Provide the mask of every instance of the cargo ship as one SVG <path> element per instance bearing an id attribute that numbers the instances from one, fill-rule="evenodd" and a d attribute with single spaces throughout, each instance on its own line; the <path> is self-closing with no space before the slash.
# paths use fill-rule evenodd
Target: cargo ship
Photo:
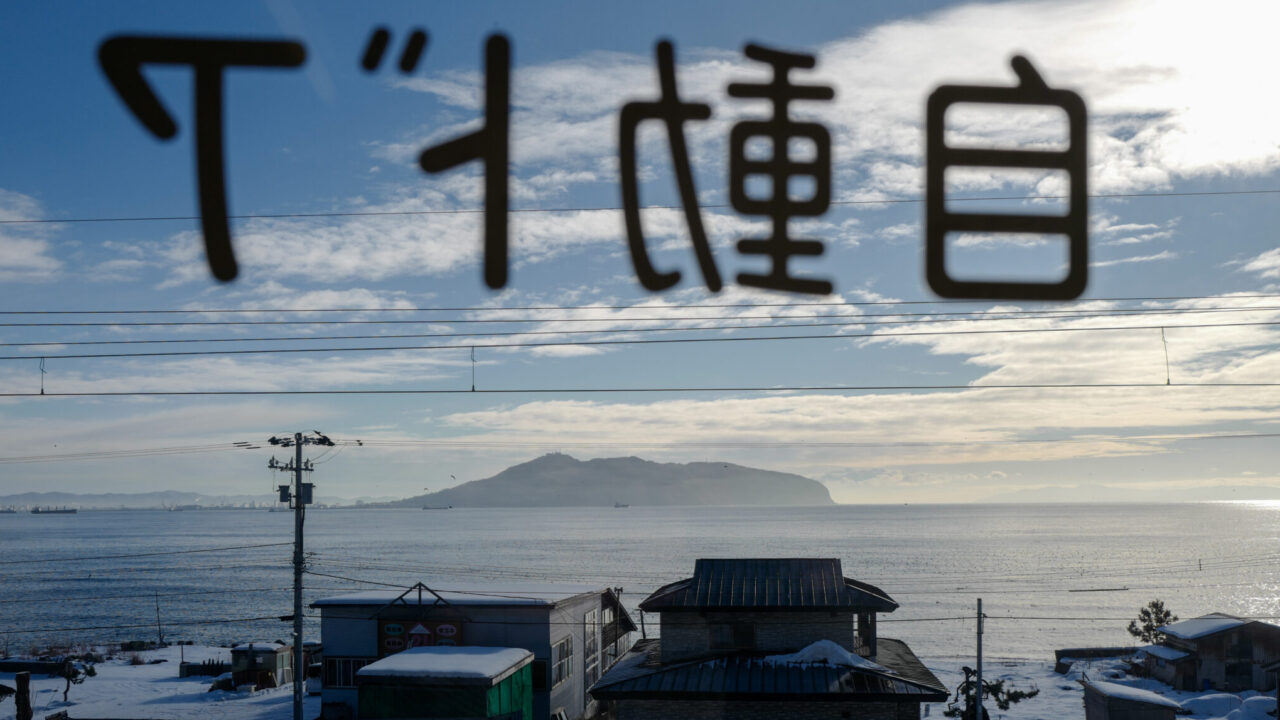
<path id="1" fill-rule="evenodd" d="M 75 508 L 67 508 L 63 507 L 59 508 L 54 508 L 50 507 L 44 508 L 36 507 L 31 510 L 31 514 L 74 514 L 79 511 Z"/>

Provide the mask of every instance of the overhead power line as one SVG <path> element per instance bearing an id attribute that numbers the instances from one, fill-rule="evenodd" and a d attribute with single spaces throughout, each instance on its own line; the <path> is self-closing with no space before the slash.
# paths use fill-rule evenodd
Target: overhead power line
<path id="1" fill-rule="evenodd" d="M 214 552 L 233 550 L 253 549 L 291 545 L 290 541 L 264 544 L 244 545 L 171 551 L 162 551 L 128 554 L 47 558 L 20 560 L 0 560 L 0 565 L 31 564 L 43 564 L 61 562 L 78 562 L 94 560 L 121 559 Z"/>
<path id="2" fill-rule="evenodd" d="M 900 300 L 795 302 L 707 303 L 645 305 L 564 305 L 421 307 L 397 308 L 315 308 L 215 308 L 107 310 L 100 309 L 76 310 L 0 310 L 0 315 L 48 315 L 161 314 L 234 314 L 257 313 L 368 313 L 437 312 L 487 312 L 522 311 L 661 310 L 703 308 L 804 307 L 888 306 L 907 305 L 952 305 L 991 304 L 996 301 L 978 300 L 933 299 L 929 300 Z M 1057 305 L 1077 304 L 1081 302 L 1135 302 L 1279 298 L 1279 293 L 1185 296 L 1154 296 L 1086 297 L 1075 300 L 1049 303 Z"/>
<path id="3" fill-rule="evenodd" d="M 77 346 L 273 342 L 308 342 L 350 340 L 384 340 L 388 339 L 498 337 L 561 335 L 600 335 L 611 334 L 784 329 L 839 327 L 926 325 L 952 323 L 994 323 L 1021 320 L 1110 318 L 1155 315 L 1175 315 L 1221 313 L 1244 313 L 1280 310 L 1280 306 L 1178 309 L 1141 309 L 1106 311 L 1000 311 L 993 314 L 957 313 L 893 313 L 839 316 L 816 316 L 820 318 L 852 318 L 848 321 L 832 322 L 673 326 L 661 327 L 630 327 L 575 330 L 542 330 L 412 333 L 366 335 L 319 335 L 210 338 L 175 338 L 77 341 L 59 340 L 0 343 L 0 347 Z M 739 316 L 667 318 L 691 322 L 701 322 L 709 320 L 745 319 Z M 630 322 L 629 318 L 571 319 L 562 322 Z M 457 324 L 452 321 L 403 321 L 407 323 L 436 324 Z M 563 320 L 519 320 L 512 323 L 546 322 L 555 324 Z M 906 320 L 861 320 L 878 317 L 910 317 Z M 382 324 L 375 321 L 367 323 L 353 321 L 349 324 Z M 1161 324 L 1163 328 L 1190 327 Z"/>
<path id="4" fill-rule="evenodd" d="M 354 217 L 378 217 L 483 214 L 483 208 L 460 208 L 456 209 L 385 211 L 348 211 L 297 213 L 263 213 L 228 215 L 227 219 L 292 219 Z M 197 215 L 170 215 L 166 216 L 138 216 L 19 219 L 0 220 L 0 224 L 53 224 L 131 222 L 192 221 L 202 219 Z M 1112 199 L 1238 196 L 1280 194 L 1280 189 L 1255 189 L 1250 190 L 1129 193 L 1104 193 L 1087 195 L 1092 199 Z M 621 206 L 573 206 L 554 208 L 511 208 L 507 212 L 515 214 L 621 211 Z M 985 202 L 1072 199 L 1066 195 L 1023 195 L 988 197 L 949 197 L 946 202 Z M 925 202 L 924 198 L 893 198 L 870 200 L 832 200 L 829 205 L 840 206 L 919 204 Z M 681 205 L 649 205 L 641 210 L 681 210 Z M 729 203 L 708 203 L 698 206 L 703 209 L 730 209 Z"/>
<path id="5" fill-rule="evenodd" d="M 68 460 L 96 460 L 148 456 L 156 456 L 210 452 L 217 452 L 229 450 L 252 449 L 260 449 L 255 446 L 244 444 L 228 443 L 197 446 L 184 446 L 97 451 L 88 451 L 76 453 L 65 453 L 56 456 Z M 14 463 L 25 462 L 28 457 L 39 458 L 47 456 L 21 456 L 13 458 L 0 458 L 0 463 L 10 462 Z"/>
<path id="6" fill-rule="evenodd" d="M 376 448 L 438 447 L 459 448 L 546 448 L 550 447 L 679 449 L 686 448 L 842 448 L 984 446 L 1059 444 L 1081 444 L 1105 442 L 1176 442 L 1194 440 L 1210 440 L 1273 439 L 1280 438 L 1280 433 L 1230 433 L 1226 434 L 1101 435 L 1055 438 L 939 441 L 843 441 L 839 442 L 819 441 L 776 442 L 753 440 L 731 441 L 650 442 L 629 440 L 603 441 L 567 441 L 560 439 L 532 442 L 485 440 L 335 440 L 338 446 Z M 182 447 L 168 448 L 145 448 L 111 451 L 0 457 L 0 464 L 17 464 L 64 461 L 91 461 L 184 454 L 191 452 Z M 215 449 L 226 451 L 245 449 L 232 444 L 226 444 Z"/>
<path id="7" fill-rule="evenodd" d="M 1265 326 L 1280 326 L 1280 321 L 1258 321 L 1256 322 L 1130 325 L 1122 326 L 984 329 L 924 331 L 786 335 L 768 336 L 640 339 L 572 340 L 565 341 L 481 343 L 438 345 L 339 346 L 319 348 L 277 348 L 222 350 L 162 351 L 123 353 L 45 354 L 44 359 L 119 359 L 153 357 L 178 357 L 234 355 L 367 352 L 565 347 L 625 345 L 664 345 L 702 343 L 727 343 L 814 340 L 869 339 L 889 339 L 907 337 L 969 335 L 1120 331 Z M 31 355 L 0 356 L 0 360 L 33 360 Z"/>
<path id="8" fill-rule="evenodd" d="M 199 590 L 175 592 L 152 592 L 106 595 L 64 595 L 51 599 L 42 593 L 39 598 L 9 598 L 0 600 L 0 604 L 26 604 L 30 605 L 55 604 L 66 602 L 97 602 L 105 600 L 139 599 L 150 600 L 157 598 L 187 597 L 209 595 L 242 594 L 261 592 L 270 592 L 291 591 L 293 586 L 280 586 L 276 587 L 242 587 L 214 590 Z M 346 588 L 310 586 L 306 590 L 314 592 L 328 592 L 345 590 Z"/>
<path id="9" fill-rule="evenodd" d="M 0 630 L 0 635 L 4 635 L 75 632 L 146 628 L 155 628 L 155 621 L 146 623 L 88 626 L 60 628 L 38 628 L 18 630 Z M 166 627 L 181 626 L 194 626 L 243 623 L 263 621 L 280 621 L 279 616 L 260 616 L 254 617 L 191 621 L 168 621 L 164 623 Z"/>
<path id="10" fill-rule="evenodd" d="M 669 387 L 555 388 L 447 389 L 404 389 L 264 390 L 94 391 L 0 393 L 0 397 L 22 398 L 91 397 L 204 396 L 400 395 L 511 394 L 541 394 L 670 393 L 674 394 L 693 393 L 864 392 L 894 392 L 964 390 L 1016 390 L 1049 389 L 1070 390 L 1093 389 L 1208 389 L 1280 387 L 1280 382 L 1214 382 L 1196 383 L 1134 382 L 1130 383 L 1062 383 L 895 385 L 809 385 Z"/>
<path id="11" fill-rule="evenodd" d="M 944 312 L 775 315 L 689 315 L 581 317 L 446 318 L 409 319 L 297 320 L 88 321 L 79 322 L 0 323 L 0 327 L 41 328 L 88 327 L 160 327 L 322 325 L 434 325 L 635 322 L 688 322 L 734 320 L 806 320 L 886 318 L 898 317 L 923 319 L 915 321 L 944 322 L 959 319 L 996 320 L 1054 318 L 1123 317 L 1137 315 L 1171 315 L 1275 311 L 1279 306 L 1221 306 L 1204 308 L 1134 308 L 1088 309 L 1055 308 L 1050 310 L 981 310 L 957 312 Z M 868 322 L 854 324 L 899 324 L 906 321 Z"/>

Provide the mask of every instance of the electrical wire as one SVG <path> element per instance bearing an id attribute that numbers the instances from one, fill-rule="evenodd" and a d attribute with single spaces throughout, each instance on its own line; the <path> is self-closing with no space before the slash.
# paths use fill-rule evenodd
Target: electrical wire
<path id="1" fill-rule="evenodd" d="M 138 315 L 177 314 L 318 313 L 383 313 L 438 312 L 583 311 L 618 310 L 646 310 L 709 309 L 779 307 L 839 307 L 925 305 L 989 305 L 998 301 L 978 300 L 937 299 L 933 300 L 892 300 L 797 302 L 703 303 L 664 303 L 660 305 L 538 305 L 516 306 L 446 306 L 390 308 L 236 308 L 99 310 L 0 310 L 0 315 L 94 315 L 115 314 Z M 1233 294 L 1189 296 L 1142 296 L 1084 297 L 1069 301 L 1049 301 L 1053 305 L 1070 305 L 1085 302 L 1165 302 L 1206 300 L 1280 299 L 1280 293 Z M 1059 309 L 1027 312 L 1053 312 L 1066 309 Z"/>
<path id="2" fill-rule="evenodd" d="M 0 347 L 180 344 L 356 340 L 379 340 L 421 338 L 506 337 L 540 335 L 594 335 L 669 332 L 718 332 L 740 330 L 759 330 L 834 327 L 888 326 L 970 322 L 992 323 L 1019 320 L 1108 318 L 1142 315 L 1178 315 L 1198 313 L 1243 313 L 1280 310 L 1280 306 L 1186 309 L 1141 309 L 1100 312 L 1072 311 L 1085 314 L 1045 314 L 998 317 L 987 315 L 979 317 L 922 317 L 909 320 L 802 323 L 614 328 L 579 330 L 544 330 L 384 334 L 374 335 L 322 335 L 213 338 L 177 338 L 79 341 L 57 340 L 34 342 L 0 343 Z M 900 314 L 870 314 L 850 318 L 932 315 L 928 313 L 904 313 Z M 1161 325 L 1169 330 L 1184 327 L 1223 327 L 1231 324 Z M 692 323 L 715 319 L 733 319 L 733 315 L 720 318 L 688 318 Z M 937 313 L 946 316 L 969 315 L 973 313 Z M 45 358 L 72 357 L 68 355 L 52 355 Z M 998 311 L 1000 315 L 1023 311 Z M 559 320 L 546 320 L 553 324 Z M 13 356 L 26 359 L 30 356 Z"/>
<path id="3" fill-rule="evenodd" d="M 891 339 L 901 337 L 1087 332 L 1275 326 L 1280 325 L 1280 321 L 1259 321 L 1255 322 L 1139 325 L 1122 326 L 988 329 L 821 334 L 732 337 L 584 340 L 524 342 L 472 343 L 464 345 L 406 345 L 306 348 L 281 348 L 217 350 L 165 351 L 118 353 L 47 354 L 44 359 L 112 359 L 238 355 L 447 350 L 614 346 L 619 345 L 657 345 L 817 340 L 862 339 Z M 31 355 L 0 356 L 0 360 L 33 360 Z"/>
<path id="4" fill-rule="evenodd" d="M 718 320 L 815 320 L 838 319 L 854 320 L 891 317 L 928 318 L 928 322 L 948 321 L 950 317 L 978 315 L 977 320 L 1007 320 L 1025 318 L 1060 318 L 1125 317 L 1137 315 L 1174 315 L 1231 312 L 1275 311 L 1280 307 L 1264 305 L 1197 308 L 1146 308 L 1015 310 L 981 310 L 958 312 L 822 314 L 788 315 L 674 315 L 635 317 L 621 317 L 615 316 L 591 318 L 576 317 L 466 318 L 317 320 L 286 320 L 98 321 L 29 323 L 25 322 L 0 323 L 0 327 L 36 328 L 89 327 L 110 327 L 269 326 L 326 325 L 424 325 L 566 323 L 632 322 L 693 322 Z M 853 324 L 900 324 L 905 321 L 865 322 Z"/>
<path id="5" fill-rule="evenodd" d="M 172 551 L 160 551 L 143 553 L 110 555 L 68 557 L 19 560 L 0 560 L 0 565 L 66 562 L 78 562 L 92 560 L 121 559 L 159 556 L 178 555 L 235 550 L 253 549 L 289 545 L 293 542 L 279 542 L 273 543 L 206 548 Z"/>
<path id="6" fill-rule="evenodd" d="M 878 442 L 856 441 L 807 441 L 785 442 L 751 441 L 685 442 L 649 442 L 628 440 L 606 441 L 577 441 L 551 440 L 540 442 L 439 440 L 373 440 L 335 439 L 339 449 L 350 447 L 385 448 L 419 447 L 486 448 L 544 448 L 548 447 L 603 448 L 778 448 L 936 447 L 1061 444 L 1083 444 L 1105 442 L 1172 442 L 1210 440 L 1271 439 L 1280 437 L 1280 433 L 1221 433 L 1223 434 L 1093 435 L 1079 438 L 1071 437 L 1028 439 L 967 440 L 945 441 L 890 441 Z M 0 457 L 0 464 L 16 464 L 61 461 L 101 460 L 186 454 L 192 451 L 182 446 L 176 447 L 41 455 Z M 233 443 L 205 447 L 201 452 L 228 451 L 262 448 L 246 448 Z M 330 462 L 336 454 L 321 461 L 313 458 L 313 463 Z"/>
<path id="7" fill-rule="evenodd" d="M 180 390 L 128 391 L 5 392 L 0 392 L 0 398 L 140 397 L 225 396 L 277 396 L 440 395 L 469 394 L 475 395 L 548 394 L 670 393 L 677 394 L 719 393 L 840 392 L 899 392 L 959 390 L 1045 390 L 1148 389 L 1198 389 L 1263 388 L 1280 387 L 1278 382 L 1223 382 L 1177 383 L 1145 382 L 1119 383 L 1066 383 L 893 385 L 811 385 L 664 387 L 451 389 L 341 389 L 319 390 Z"/>
<path id="8" fill-rule="evenodd" d="M 294 219 L 348 217 L 379 217 L 484 214 L 482 207 L 434 210 L 372 211 L 319 212 L 307 213 L 265 213 L 226 215 L 228 220 L 253 219 Z M 1141 198 L 1242 196 L 1280 194 L 1280 189 L 1255 189 L 1249 190 L 1130 193 L 1103 193 L 1086 195 L 1091 199 L 1128 199 Z M 85 217 L 61 219 L 0 219 L 0 224 L 54 224 L 128 222 L 188 221 L 200 220 L 201 216 L 177 216 Z M 1024 195 L 1020 196 L 975 197 L 947 197 L 947 203 L 1046 200 L 1071 199 L 1066 195 Z M 509 208 L 507 212 L 513 214 L 619 211 L 624 208 L 617 206 L 579 206 L 554 208 Z M 836 206 L 919 204 L 925 202 L 925 197 L 869 200 L 831 200 L 829 205 Z M 648 205 L 640 210 L 673 210 L 684 209 L 681 205 Z M 699 209 L 727 209 L 733 207 L 727 203 L 699 204 Z"/>
<path id="9" fill-rule="evenodd" d="M 39 628 L 20 630 L 0 630 L 0 635 L 77 632 L 145 628 L 153 628 L 157 625 L 154 621 L 145 623 L 72 627 L 60 628 Z M 280 621 L 280 615 L 255 617 L 189 621 L 168 621 L 164 622 L 164 627 L 233 624 L 263 621 Z"/>
<path id="10" fill-rule="evenodd" d="M 179 455 L 194 453 L 218 452 L 231 450 L 262 449 L 258 446 L 224 443 L 196 446 L 178 446 L 158 448 L 144 448 L 123 450 L 93 451 L 37 456 L 18 456 L 0 459 L 0 464 L 11 463 L 37 462 L 50 458 L 69 460 L 98 460 L 135 457 Z"/>

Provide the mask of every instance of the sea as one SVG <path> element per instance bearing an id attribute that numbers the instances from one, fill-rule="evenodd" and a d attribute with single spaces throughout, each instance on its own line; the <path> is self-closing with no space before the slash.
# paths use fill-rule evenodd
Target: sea
<path id="1" fill-rule="evenodd" d="M 443 590 L 481 587 L 517 593 L 535 583 L 586 583 L 617 588 L 639 626 L 638 603 L 661 585 L 690 576 L 697 558 L 770 557 L 840 558 L 845 575 L 877 585 L 900 604 L 898 611 L 880 616 L 879 634 L 906 640 L 920 657 L 941 662 L 973 657 L 977 635 L 977 602 L 982 600 L 984 658 L 1050 661 L 1056 648 L 1134 644 L 1124 628 L 1144 604 L 1156 598 L 1183 619 L 1214 611 L 1280 621 L 1280 502 L 1225 502 L 1189 504 L 883 505 L 782 508 L 712 507 L 369 509 L 308 509 L 305 520 L 305 602 L 352 591 L 425 585 Z M 293 513 L 247 510 L 89 511 L 63 515 L 0 514 L 0 650 L 10 656 L 54 645 L 88 645 L 133 640 L 191 641 L 211 645 L 289 638 L 292 607 Z M 306 608 L 306 637 L 319 638 L 318 611 Z M 643 616 L 644 633 L 660 636 L 659 617 Z"/>

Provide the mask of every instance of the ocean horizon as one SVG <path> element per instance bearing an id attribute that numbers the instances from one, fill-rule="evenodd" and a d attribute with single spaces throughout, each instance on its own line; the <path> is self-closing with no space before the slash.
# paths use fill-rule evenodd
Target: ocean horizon
<path id="1" fill-rule="evenodd" d="M 839 557 L 846 575 L 879 586 L 901 605 L 880 619 L 882 635 L 906 640 L 923 659 L 964 658 L 974 653 L 976 600 L 981 597 L 988 617 L 983 643 L 986 657 L 1047 661 L 1055 648 L 1135 644 L 1124 628 L 1141 606 L 1158 597 L 1183 619 L 1214 611 L 1267 620 L 1280 615 L 1275 566 L 1280 554 L 1280 502 L 1221 501 L 1176 503 L 1037 503 L 842 505 L 799 507 L 457 508 L 445 511 L 346 508 L 307 511 L 305 601 L 359 590 L 405 588 L 419 581 L 440 589 L 480 587 L 517 593 L 535 583 L 564 582 L 623 588 L 623 602 L 640 622 L 636 605 L 654 589 L 690 575 L 698 557 Z M 0 536 L 7 551 L 0 568 L 0 626 L 7 655 L 42 646 L 164 639 L 215 644 L 287 638 L 292 624 L 276 619 L 291 613 L 293 515 L 249 509 L 172 513 L 137 510 L 98 510 L 70 515 L 0 515 Z M 307 636 L 318 637 L 318 623 L 308 610 Z M 656 617 L 645 617 L 647 633 L 660 634 Z"/>

